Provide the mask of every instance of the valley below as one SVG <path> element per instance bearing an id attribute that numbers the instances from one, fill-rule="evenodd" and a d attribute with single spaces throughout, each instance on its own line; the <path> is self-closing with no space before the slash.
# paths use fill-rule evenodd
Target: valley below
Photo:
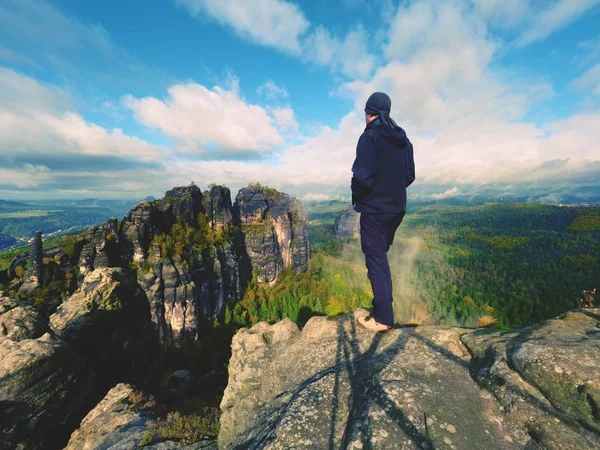
<path id="1" fill-rule="evenodd" d="M 121 218 L 105 216 L 100 224 L 66 236 L 35 236 L 27 245 L 0 252 L 0 313 L 2 361 L 0 368 L 0 433 L 11 448 L 93 448 L 100 443 L 106 448 L 320 448 L 376 448 L 391 439 L 385 448 L 559 448 L 593 448 L 598 442 L 598 331 L 600 325 L 594 289 L 600 285 L 600 207 L 527 203 L 485 203 L 471 205 L 436 202 L 412 203 L 389 254 L 394 284 L 394 311 L 398 329 L 386 337 L 367 335 L 354 328 L 354 316 L 370 306 L 371 294 L 358 237 L 357 215 L 342 202 L 301 203 L 288 195 L 258 184 L 241 189 L 233 199 L 227 187 L 212 185 L 204 191 L 193 185 L 171 189 L 162 199 L 141 201 Z M 45 220 L 57 211 L 35 213 L 17 212 L 1 220 Z M 535 363 L 538 352 L 557 356 Z M 445 363 L 448 380 L 436 375 Z M 372 394 L 368 409 L 358 409 Z M 443 383 L 448 389 L 436 390 L 436 383 Z M 485 439 L 503 443 L 491 447 Z"/>

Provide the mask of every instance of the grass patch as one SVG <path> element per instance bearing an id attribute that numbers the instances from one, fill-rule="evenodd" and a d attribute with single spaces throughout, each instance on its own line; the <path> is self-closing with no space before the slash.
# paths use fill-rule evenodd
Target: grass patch
<path id="1" fill-rule="evenodd" d="M 202 441 L 205 437 L 214 438 L 218 437 L 219 427 L 219 417 L 218 408 L 206 408 L 201 414 L 187 415 L 183 415 L 178 412 L 170 412 L 165 419 L 159 419 L 154 427 L 146 432 L 138 444 L 141 447 L 165 440 L 173 440 L 181 442 L 183 444 L 190 444 Z"/>

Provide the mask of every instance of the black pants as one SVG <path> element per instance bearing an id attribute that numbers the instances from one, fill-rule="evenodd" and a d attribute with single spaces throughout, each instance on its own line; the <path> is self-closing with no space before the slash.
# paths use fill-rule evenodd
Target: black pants
<path id="1" fill-rule="evenodd" d="M 392 303 L 393 299 L 391 274 L 387 257 L 387 252 L 392 244 L 397 229 L 404 217 L 404 213 L 362 213 L 360 219 L 361 248 L 365 256 L 366 265 L 373 292 L 373 310 L 372 315 L 377 322 L 387 325 L 392 326 L 394 322 Z"/>

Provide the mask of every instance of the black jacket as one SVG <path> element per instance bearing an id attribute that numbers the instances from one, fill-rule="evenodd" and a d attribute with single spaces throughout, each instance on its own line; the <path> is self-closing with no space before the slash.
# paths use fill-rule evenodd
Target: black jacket
<path id="1" fill-rule="evenodd" d="M 402 128 L 398 127 L 394 130 L 384 127 L 379 119 L 375 119 L 367 125 L 358 142 L 356 156 L 352 169 L 353 176 L 351 181 L 352 203 L 357 212 L 366 213 L 404 213 L 406 209 L 406 189 L 415 179 L 415 168 L 413 152 L 413 147 Z"/>

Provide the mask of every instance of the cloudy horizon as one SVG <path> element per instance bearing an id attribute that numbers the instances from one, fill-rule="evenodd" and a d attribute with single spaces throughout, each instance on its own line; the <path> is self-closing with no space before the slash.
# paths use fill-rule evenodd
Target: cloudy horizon
<path id="1" fill-rule="evenodd" d="M 600 0 L 456 0 L 440 1 L 344 0 L 340 2 L 269 0 L 254 2 L 218 2 L 211 0 L 163 0 L 143 10 L 136 1 L 78 2 L 71 0 L 7 0 L 0 5 L 0 199 L 85 198 L 141 199 L 149 195 L 160 197 L 171 187 L 194 182 L 203 188 L 211 183 L 224 184 L 234 191 L 255 181 L 306 200 L 344 197 L 348 191 L 356 143 L 364 127 L 363 106 L 370 93 L 384 90 L 392 99 L 392 116 L 406 131 L 414 146 L 417 176 L 412 195 L 433 200 L 484 192 L 531 193 L 559 200 L 566 194 L 583 198 L 600 189 Z"/>

